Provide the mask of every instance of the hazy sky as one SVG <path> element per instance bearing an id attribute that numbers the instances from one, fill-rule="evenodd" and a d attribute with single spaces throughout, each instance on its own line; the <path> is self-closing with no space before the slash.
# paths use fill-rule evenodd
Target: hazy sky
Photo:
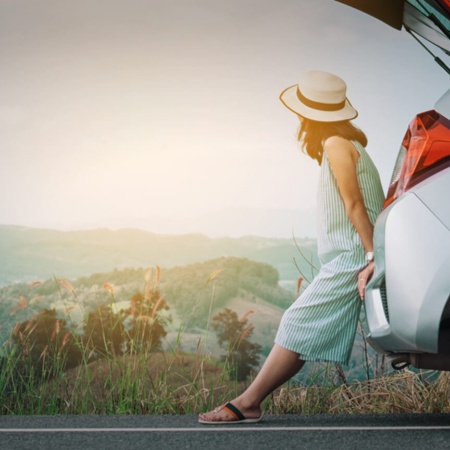
<path id="1" fill-rule="evenodd" d="M 369 139 L 368 149 L 380 171 L 385 190 L 405 128 L 417 112 L 430 109 L 449 86 L 449 77 L 405 31 L 399 32 L 359 12 L 330 0 L 0 0 L 0 224 L 73 228 L 98 224 L 111 225 L 118 218 L 132 227 L 135 219 L 155 215 L 177 218 L 233 207 L 304 209 L 314 206 L 318 165 L 298 151 L 295 140 L 297 120 L 278 100 L 279 93 L 286 87 L 296 83 L 303 70 L 318 69 L 334 72 L 347 80 L 349 97 L 361 116 L 354 122 L 365 130 Z"/>

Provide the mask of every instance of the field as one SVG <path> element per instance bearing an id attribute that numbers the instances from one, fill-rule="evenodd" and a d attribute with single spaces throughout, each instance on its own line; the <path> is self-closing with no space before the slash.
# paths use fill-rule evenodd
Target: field
<path id="1" fill-rule="evenodd" d="M 26 287 L 8 310 L 11 325 L 9 338 L 5 341 L 0 369 L 0 401 L 2 414 L 193 414 L 210 409 L 233 398 L 249 384 L 268 351 L 283 307 L 269 302 L 267 298 L 276 298 L 282 304 L 293 296 L 279 289 L 278 280 L 270 266 L 237 258 L 225 258 L 172 271 L 150 270 L 126 270 L 79 279 L 72 283 L 56 279 Z M 265 413 L 397 413 L 401 412 L 450 413 L 450 377 L 448 373 L 403 370 L 394 372 L 383 358 L 369 351 L 362 330 L 356 342 L 351 366 L 346 367 L 323 364 L 310 364 L 300 375 L 273 393 L 264 403 Z M 220 344 L 214 322 L 218 312 L 225 310 L 236 316 L 235 324 L 242 325 L 232 348 Z M 237 378 L 235 355 L 249 355 L 238 348 L 245 342 L 260 350 L 259 363 L 253 365 L 245 377 Z M 174 276 L 176 281 L 189 280 L 183 284 L 187 299 L 170 302 L 180 286 L 176 282 L 168 283 Z M 66 305 L 65 314 L 49 307 Z M 10 288 L 3 290 L 3 296 L 12 292 Z M 106 281 L 115 278 L 116 284 Z"/>

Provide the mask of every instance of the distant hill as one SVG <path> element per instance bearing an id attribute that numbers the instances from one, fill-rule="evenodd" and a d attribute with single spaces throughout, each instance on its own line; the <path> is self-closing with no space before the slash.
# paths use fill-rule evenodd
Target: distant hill
<path id="1" fill-rule="evenodd" d="M 115 231 L 104 229 L 73 231 L 61 231 L 11 226 L 0 226 L 0 286 L 23 282 L 29 282 L 51 278 L 53 274 L 58 277 L 72 279 L 98 272 L 106 272 L 117 269 L 157 266 L 167 268 L 201 262 L 220 257 L 227 256 L 243 257 L 273 265 L 278 271 L 281 279 L 293 283 L 299 275 L 298 265 L 302 273 L 311 274 L 311 263 L 317 267 L 316 244 L 315 239 L 299 239 L 297 243 L 301 249 L 300 253 L 293 238 L 287 239 L 255 237 L 228 238 L 211 238 L 198 234 L 176 235 L 162 235 L 135 229 L 123 229 Z"/>
<path id="2" fill-rule="evenodd" d="M 217 210 L 177 219 L 160 215 L 151 215 L 140 217 L 110 217 L 102 221 L 86 222 L 72 226 L 76 229 L 86 229 L 109 228 L 114 229 L 135 228 L 159 234 L 201 234 L 211 237 L 221 237 L 226 236 L 235 238 L 249 235 L 256 236 L 290 238 L 293 234 L 301 238 L 316 238 L 316 213 L 314 208 L 302 210 L 298 209 L 241 207 L 236 207 Z M 62 226 L 48 227 L 59 229 Z"/>

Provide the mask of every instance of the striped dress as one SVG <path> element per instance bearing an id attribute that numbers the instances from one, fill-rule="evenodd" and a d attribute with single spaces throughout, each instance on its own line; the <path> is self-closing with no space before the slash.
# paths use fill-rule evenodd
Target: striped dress
<path id="1" fill-rule="evenodd" d="M 347 216 L 332 169 L 324 151 L 321 169 L 318 193 L 318 251 L 321 267 L 319 272 L 311 283 L 300 296 L 284 313 L 275 340 L 277 344 L 299 354 L 302 360 L 319 361 L 348 364 L 354 342 L 361 304 L 357 288 L 357 274 L 365 266 L 365 251 L 358 234 Z M 358 181 L 371 222 L 374 223 L 381 209 L 384 199 L 384 195 L 378 171 L 363 146 L 355 141 L 354 144 L 360 154 L 356 167 Z"/>

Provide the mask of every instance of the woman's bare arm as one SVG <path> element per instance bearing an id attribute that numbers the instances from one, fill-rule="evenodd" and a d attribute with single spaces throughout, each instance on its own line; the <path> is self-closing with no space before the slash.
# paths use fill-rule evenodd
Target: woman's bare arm
<path id="1" fill-rule="evenodd" d="M 351 142 L 343 138 L 337 137 L 331 137 L 324 143 L 324 148 L 336 179 L 340 194 L 345 206 L 345 209 L 348 216 L 359 236 L 366 252 L 373 251 L 373 226 L 369 218 L 364 202 L 363 196 L 360 190 L 357 177 L 356 168 L 359 156 L 359 153 Z"/>
<path id="2" fill-rule="evenodd" d="M 357 177 L 356 167 L 359 157 L 359 153 L 351 142 L 343 138 L 337 137 L 330 137 L 324 144 L 324 148 L 336 179 L 340 194 L 345 206 L 346 213 L 358 234 L 366 252 L 373 252 L 373 226 L 368 215 L 364 202 L 363 196 L 360 190 Z M 371 263 L 361 271 L 358 277 L 358 288 L 361 299 L 364 298 L 365 287 L 368 281 L 373 274 L 375 265 Z"/>

